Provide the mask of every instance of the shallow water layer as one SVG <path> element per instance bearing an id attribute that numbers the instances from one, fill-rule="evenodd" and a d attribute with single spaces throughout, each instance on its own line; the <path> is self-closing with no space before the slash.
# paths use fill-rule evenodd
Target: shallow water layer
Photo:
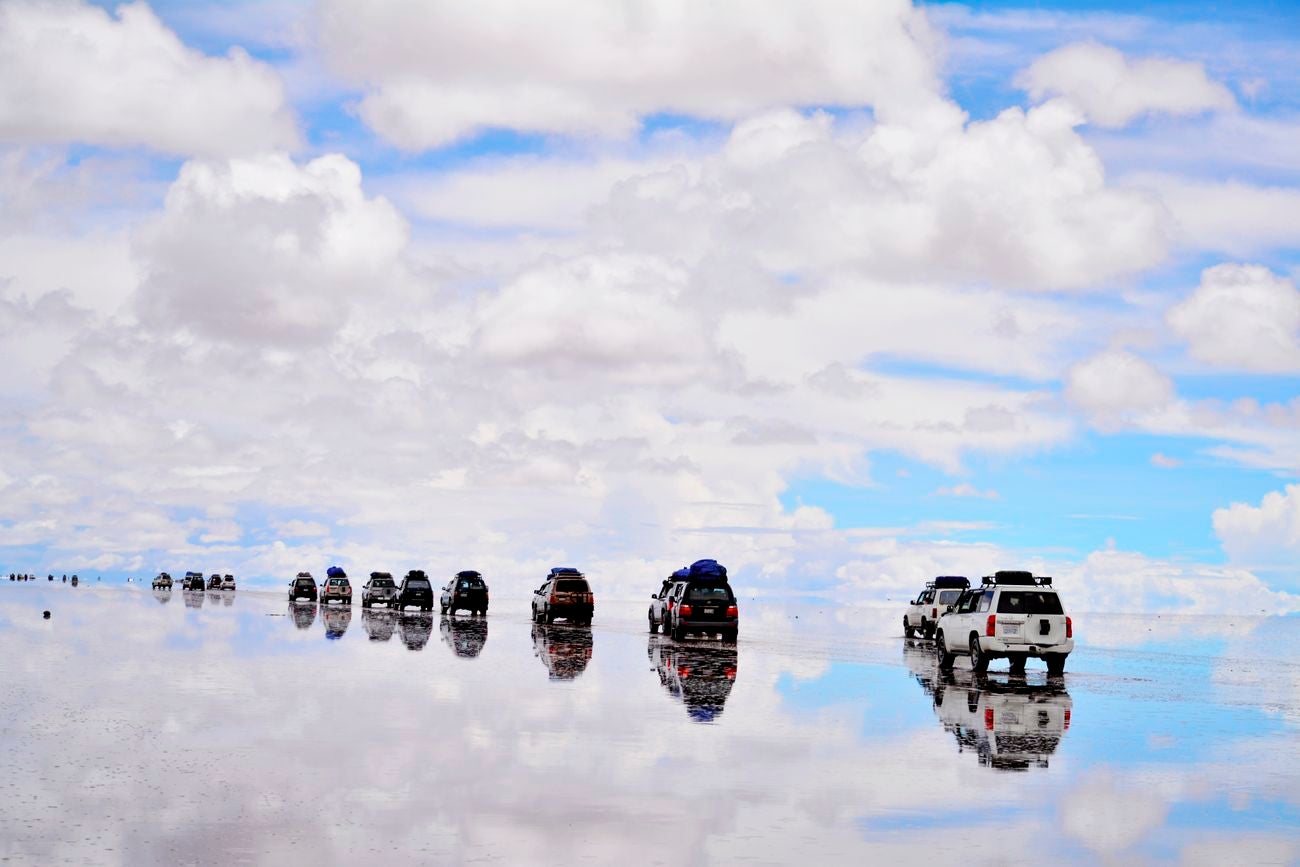
<path id="1" fill-rule="evenodd" d="M 1061 681 L 1049 681 L 1033 663 L 1023 679 L 998 671 L 977 680 L 962 661 L 947 678 L 936 672 L 928 642 L 903 639 L 894 611 L 747 605 L 738 645 L 647 634 L 643 602 L 602 603 L 592 628 L 532 625 L 525 602 L 476 618 L 291 604 L 272 592 L 154 592 L 141 588 L 6 582 L 0 588 L 0 862 L 17 864 L 354 863 L 650 864 L 927 862 L 952 857 L 967 863 L 1144 862 L 1293 863 L 1300 858 L 1300 681 L 1298 618 L 1075 617 L 1079 645 Z"/>

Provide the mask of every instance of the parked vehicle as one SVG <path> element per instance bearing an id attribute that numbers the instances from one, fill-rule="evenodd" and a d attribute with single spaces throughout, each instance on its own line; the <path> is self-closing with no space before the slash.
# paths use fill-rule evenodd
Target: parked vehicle
<path id="1" fill-rule="evenodd" d="M 459 618 L 443 616 L 440 621 L 440 632 L 442 640 L 457 656 L 464 658 L 476 658 L 484 647 L 488 634 L 488 620 L 480 618 Z"/>
<path id="2" fill-rule="evenodd" d="M 183 582 L 183 590 L 202 591 L 206 589 L 206 585 L 203 575 L 197 572 L 186 572 Z M 77 576 L 73 576 L 74 583 Z"/>
<path id="3" fill-rule="evenodd" d="M 939 576 L 928 582 L 917 598 L 910 603 L 903 619 L 904 635 L 909 638 L 919 634 L 927 638 L 933 637 L 935 626 L 940 615 L 948 605 L 956 601 L 962 591 L 970 587 L 970 580 L 963 576 Z"/>
<path id="4" fill-rule="evenodd" d="M 152 589 L 160 589 L 171 590 L 173 585 L 172 577 L 167 572 L 162 572 L 152 581 Z"/>
<path id="5" fill-rule="evenodd" d="M 728 645 L 680 643 L 652 636 L 649 640 L 648 654 L 659 676 L 661 683 L 670 695 L 682 701 L 690 718 L 697 722 L 712 722 L 721 714 L 736 679 L 738 656 L 736 648 Z"/>
<path id="6" fill-rule="evenodd" d="M 454 614 L 459 610 L 466 610 L 474 615 L 487 614 L 489 599 L 488 587 L 478 571 L 460 571 L 443 587 L 440 597 L 441 614 Z"/>
<path id="7" fill-rule="evenodd" d="M 317 585 L 310 572 L 299 572 L 295 578 L 289 583 L 288 598 L 291 602 L 300 599 L 316 603 L 318 596 L 318 590 Z"/>
<path id="8" fill-rule="evenodd" d="M 1072 619 L 1064 614 L 1063 607 L 1049 577 L 1037 577 L 1022 571 L 1001 571 L 983 579 L 981 587 L 966 590 L 939 618 L 935 636 L 936 659 L 941 670 L 952 670 L 956 655 L 968 655 L 975 673 L 986 672 L 991 659 L 1009 658 L 1012 672 L 1023 672 L 1028 657 L 1043 658 L 1050 676 L 1063 674 L 1066 659 L 1074 647 Z"/>
<path id="9" fill-rule="evenodd" d="M 584 672 L 592 656 L 593 650 L 592 632 L 588 625 L 550 626 L 535 623 L 531 629 L 535 654 L 547 668 L 549 680 L 573 680 Z"/>
<path id="10" fill-rule="evenodd" d="M 234 576 L 228 574 L 223 576 L 220 589 L 232 591 L 236 590 L 236 582 Z"/>
<path id="11" fill-rule="evenodd" d="M 219 574 L 212 574 L 208 580 L 207 589 L 210 590 L 220 590 L 222 578 Z"/>
<path id="12" fill-rule="evenodd" d="M 369 579 L 362 587 L 362 608 L 368 608 L 376 603 L 387 605 L 391 603 L 397 593 L 397 587 L 392 575 L 386 572 L 371 572 Z"/>
<path id="13" fill-rule="evenodd" d="M 726 569 L 712 560 L 700 560 L 690 566 L 687 579 L 674 583 L 665 611 L 667 632 L 676 640 L 682 640 L 689 634 L 718 634 L 724 641 L 735 642 L 738 635 L 738 604 L 727 578 Z"/>
<path id="14" fill-rule="evenodd" d="M 421 611 L 432 611 L 433 605 L 433 592 L 431 584 L 424 572 L 420 570 L 410 570 L 402 580 L 397 592 L 390 603 L 390 607 L 400 610 L 408 606 L 416 606 Z M 432 631 L 432 623 L 430 619 L 429 630 Z"/>
<path id="15" fill-rule="evenodd" d="M 321 585 L 319 598 L 322 605 L 326 604 L 332 601 L 338 601 L 350 605 L 352 598 L 352 590 L 349 579 L 340 567 L 330 567 L 325 582 Z"/>
<path id="16" fill-rule="evenodd" d="M 543 584 L 534 592 L 531 605 L 532 619 L 537 623 L 551 623 L 562 617 L 571 623 L 590 624 L 594 614 L 594 595 L 586 578 L 579 570 L 569 567 L 554 567 L 550 572 Z"/>
<path id="17" fill-rule="evenodd" d="M 672 601 L 672 592 L 675 584 L 686 579 L 689 575 L 689 569 L 684 568 L 674 571 L 668 578 L 663 579 L 660 590 L 656 593 L 651 595 L 651 601 L 648 611 L 649 633 L 657 633 L 662 626 L 666 635 L 668 631 L 666 624 L 668 608 Z"/>

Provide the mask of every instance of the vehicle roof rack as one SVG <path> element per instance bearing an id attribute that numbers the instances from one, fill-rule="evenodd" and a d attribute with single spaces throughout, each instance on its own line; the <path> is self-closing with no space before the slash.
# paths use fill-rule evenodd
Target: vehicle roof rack
<path id="1" fill-rule="evenodd" d="M 553 567 L 549 573 L 551 577 L 562 576 L 577 576 L 581 578 L 582 574 L 578 569 L 571 567 Z"/>
<path id="2" fill-rule="evenodd" d="M 455 578 L 483 578 L 480 572 L 473 570 L 463 570 L 456 573 Z"/>
<path id="3" fill-rule="evenodd" d="M 937 589 L 965 589 L 970 587 L 970 579 L 964 576 L 937 576 L 927 585 Z"/>
<path id="4" fill-rule="evenodd" d="M 377 578 L 386 577 L 391 579 L 392 577 L 391 573 L 385 572 L 373 571 L 369 574 L 371 578 Z"/>
<path id="5" fill-rule="evenodd" d="M 1052 580 L 1053 580 L 1051 576 L 1037 576 L 1035 579 L 1040 586 L 1052 586 Z"/>
<path id="6" fill-rule="evenodd" d="M 1036 582 L 1031 572 L 1025 571 L 1002 570 L 996 572 L 991 576 L 984 576 L 981 583 L 989 585 L 1035 586 Z"/>

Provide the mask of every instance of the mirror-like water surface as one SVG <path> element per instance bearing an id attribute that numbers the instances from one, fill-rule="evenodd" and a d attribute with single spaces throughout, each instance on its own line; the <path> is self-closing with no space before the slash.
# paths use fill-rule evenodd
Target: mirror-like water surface
<path id="1" fill-rule="evenodd" d="M 501 603 L 487 618 L 286 602 L 280 594 L 246 590 L 233 593 L 28 583 L 0 586 L 0 860 L 17 864 L 344 863 L 796 863 L 925 862 L 959 856 L 966 863 L 1093 861 L 1293 864 L 1300 855 L 1300 666 L 1288 650 L 1300 643 L 1300 619 L 1077 616 L 1079 646 L 1062 680 L 1048 680 L 1040 665 L 1017 678 L 997 662 L 987 678 L 976 678 L 962 659 L 947 676 L 936 671 L 929 642 L 902 638 L 896 611 L 747 606 L 738 645 L 646 634 L 643 603 L 605 603 L 591 627 L 530 623 L 526 604 Z"/>

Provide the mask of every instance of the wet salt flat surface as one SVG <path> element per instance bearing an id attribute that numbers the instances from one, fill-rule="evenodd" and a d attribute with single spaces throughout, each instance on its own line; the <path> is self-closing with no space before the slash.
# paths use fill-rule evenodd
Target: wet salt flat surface
<path id="1" fill-rule="evenodd" d="M 1079 644 L 1062 681 L 1048 681 L 1039 664 L 1017 680 L 998 661 L 986 681 L 974 678 L 963 659 L 947 679 L 937 674 L 928 642 L 902 639 L 898 611 L 745 605 L 738 645 L 647 635 L 642 602 L 604 602 L 591 629 L 531 624 L 525 600 L 482 619 L 291 605 L 270 591 L 156 593 L 142 588 L 6 583 L 0 586 L 0 862 L 21 864 L 362 863 L 640 864 L 929 862 L 949 856 L 970 863 L 1093 861 L 1290 864 L 1300 855 L 1300 619 L 1074 616 Z"/>

